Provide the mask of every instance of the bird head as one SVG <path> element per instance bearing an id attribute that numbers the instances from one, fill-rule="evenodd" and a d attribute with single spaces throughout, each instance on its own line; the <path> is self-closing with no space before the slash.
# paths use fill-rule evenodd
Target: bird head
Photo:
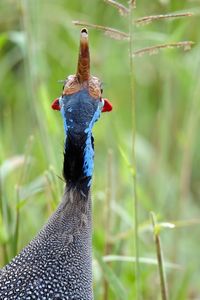
<path id="1" fill-rule="evenodd" d="M 94 153 L 93 148 L 93 143 L 92 130 L 94 123 L 99 119 L 101 112 L 112 111 L 112 104 L 106 99 L 102 98 L 102 85 L 100 80 L 96 77 L 90 74 L 90 59 L 88 37 L 88 32 L 85 28 L 81 30 L 80 37 L 80 47 L 78 59 L 77 71 L 75 75 L 68 76 L 64 83 L 62 94 L 59 98 L 56 98 L 52 104 L 52 108 L 61 112 L 63 118 L 66 137 L 64 155 L 64 164 L 63 173 L 66 180 L 74 185 L 81 182 L 87 183 L 87 188 L 90 184 L 93 170 L 93 157 Z"/>
<path id="2" fill-rule="evenodd" d="M 88 37 L 88 32 L 85 28 L 81 30 L 80 39 L 80 49 L 79 53 L 77 71 L 75 75 L 68 76 L 64 83 L 62 95 L 58 98 L 56 98 L 52 104 L 52 108 L 56 110 L 60 110 L 62 114 L 64 121 L 64 125 L 66 133 L 69 132 L 79 135 L 92 129 L 93 125 L 98 119 L 101 113 L 102 112 L 111 111 L 112 107 L 111 103 L 106 99 L 102 97 L 102 84 L 100 80 L 96 77 L 90 75 L 90 59 Z"/>

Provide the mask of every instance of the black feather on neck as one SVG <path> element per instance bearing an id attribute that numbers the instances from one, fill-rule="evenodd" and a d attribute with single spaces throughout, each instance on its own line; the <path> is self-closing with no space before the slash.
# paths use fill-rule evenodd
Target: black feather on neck
<path id="1" fill-rule="evenodd" d="M 84 173 L 84 151 L 85 145 L 87 138 L 88 138 L 86 134 L 83 134 L 80 138 L 80 135 L 78 141 L 74 142 L 74 138 L 69 132 L 66 140 L 64 156 L 63 171 L 63 175 L 67 183 L 68 189 L 76 189 L 76 190 L 81 192 L 81 194 L 87 196 L 89 192 L 90 188 L 90 182 L 92 177 L 90 176 L 86 176 Z M 92 135 L 91 137 L 91 143 L 94 150 L 94 140 Z"/>

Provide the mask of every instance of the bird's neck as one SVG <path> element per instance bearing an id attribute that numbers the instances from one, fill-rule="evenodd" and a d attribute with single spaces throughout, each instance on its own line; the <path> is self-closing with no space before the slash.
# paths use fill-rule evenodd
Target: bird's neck
<path id="1" fill-rule="evenodd" d="M 45 227 L 50 225 L 52 227 L 49 231 L 51 235 L 52 230 L 61 234 L 66 234 L 66 236 L 69 234 L 75 235 L 83 233 L 86 234 L 85 238 L 91 239 L 92 217 L 91 198 L 90 191 L 86 200 L 84 195 L 75 189 L 72 188 L 70 189 L 66 186 L 61 202 L 57 209 L 54 213 L 50 218 L 48 223 Z M 53 228 L 52 226 L 53 223 Z"/>
<path id="2" fill-rule="evenodd" d="M 66 138 L 64 154 L 63 173 L 65 179 L 69 190 L 75 190 L 81 194 L 83 198 L 87 199 L 90 189 L 93 171 L 94 163 L 94 150 L 93 139 L 91 131 L 81 134 L 76 135 L 76 133 L 68 131 Z"/>
<path id="3" fill-rule="evenodd" d="M 89 193 L 86 200 L 84 195 L 76 189 L 72 188 L 70 188 L 66 186 L 62 200 L 56 212 L 56 214 L 61 222 L 61 225 L 64 224 L 66 225 L 63 228 L 64 230 L 69 228 L 72 232 L 82 231 L 87 232 L 87 235 L 90 236 L 92 224 L 91 215 L 91 196 L 89 191 Z"/>
<path id="4" fill-rule="evenodd" d="M 92 281 L 92 239 L 91 198 L 89 193 L 86 201 L 80 193 L 75 189 L 70 189 L 66 187 L 61 203 L 44 228 L 40 234 L 40 244 L 43 239 L 48 243 L 49 249 L 54 248 L 53 254 L 57 256 L 57 264 L 62 257 L 62 264 L 59 268 L 59 272 L 62 274 L 61 278 L 65 278 L 67 284 L 67 288 L 71 290 L 66 293 L 68 294 L 76 295 L 77 291 L 79 296 L 77 299 L 93 300 Z"/>

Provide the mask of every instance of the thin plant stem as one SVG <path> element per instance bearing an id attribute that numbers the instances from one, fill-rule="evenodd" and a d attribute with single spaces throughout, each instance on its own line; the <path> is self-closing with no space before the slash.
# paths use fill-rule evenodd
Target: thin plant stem
<path id="1" fill-rule="evenodd" d="M 7 211 L 7 204 L 6 200 L 4 203 L 3 198 L 3 184 L 2 180 L 1 167 L 0 170 L 0 224 L 2 221 L 2 226 L 5 221 L 5 217 L 4 216 Z M 1 245 L 3 256 L 3 260 L 4 264 L 8 263 L 9 259 L 8 258 L 8 253 L 6 243 L 4 243 Z M 7 231 L 7 226 L 6 229 Z M 0 261 L 1 263 L 1 259 Z"/>
<path id="2" fill-rule="evenodd" d="M 112 150 L 109 150 L 108 153 L 107 166 L 108 164 L 107 175 L 107 184 L 105 209 L 105 241 L 104 256 L 109 255 L 109 254 L 112 250 L 112 243 L 110 239 L 111 232 L 110 234 L 111 228 L 111 208 L 112 188 L 112 170 L 113 154 Z M 104 278 L 104 287 L 103 300 L 108 300 L 109 298 L 109 284 L 106 278 Z"/>
<path id="3" fill-rule="evenodd" d="M 154 213 L 150 211 L 150 215 L 152 223 L 154 235 L 154 239 L 156 248 L 156 252 L 158 265 L 159 275 L 160 279 L 161 293 L 162 300 L 168 300 L 168 292 L 166 276 L 164 266 L 164 261 L 160 238 L 159 233 L 160 229 L 158 224 L 156 222 L 156 218 Z"/>
<path id="4" fill-rule="evenodd" d="M 133 183 L 134 193 L 133 191 L 134 220 L 135 236 L 134 234 L 135 254 L 136 261 L 135 266 L 135 281 L 136 295 L 136 299 L 138 300 L 141 298 L 140 295 L 140 274 L 139 253 L 139 246 L 138 225 L 138 208 L 137 187 L 136 166 L 135 144 L 136 128 L 136 104 L 134 90 L 134 69 L 132 53 L 133 53 L 133 26 L 132 28 L 133 20 L 133 6 L 130 2 L 129 11 L 129 33 L 130 37 L 129 42 L 130 67 L 130 90 L 131 94 L 132 110 L 132 151 L 133 175 Z"/>
<path id="5" fill-rule="evenodd" d="M 73 24 L 79 26 L 86 26 L 86 27 L 95 29 L 103 31 L 105 35 L 109 36 L 111 38 L 118 40 L 129 40 L 129 35 L 125 32 L 120 31 L 114 28 L 104 26 L 95 24 L 91 24 L 87 22 L 84 22 L 76 20 L 77 21 L 73 21 Z"/>
<path id="6" fill-rule="evenodd" d="M 194 73 L 193 78 L 193 82 L 196 82 L 195 83 L 192 89 L 192 93 L 190 106 L 190 110 L 188 116 L 188 121 L 185 128 L 186 136 L 185 143 L 183 149 L 183 153 L 180 174 L 180 195 L 179 206 L 177 212 L 181 212 L 184 206 L 183 205 L 183 201 L 184 201 L 188 198 L 190 190 L 191 172 L 192 166 L 192 162 L 194 150 L 194 143 L 196 140 L 197 131 L 198 123 L 200 117 L 199 110 L 199 106 L 200 100 L 199 102 L 200 81 L 199 76 L 200 60 L 200 58 L 197 63 L 197 71 Z"/>
<path id="7" fill-rule="evenodd" d="M 103 0 L 108 4 L 109 4 L 118 9 L 119 13 L 123 16 L 125 16 L 129 14 L 129 9 L 125 6 L 118 2 L 113 0 Z"/>
<path id="8" fill-rule="evenodd" d="M 137 50 L 133 52 L 133 56 L 143 56 L 144 54 L 153 55 L 158 54 L 159 51 L 163 49 L 178 48 L 183 48 L 184 52 L 185 51 L 191 50 L 191 48 L 194 43 L 195 42 L 189 41 L 181 41 L 183 42 L 178 42 L 162 44 L 153 46 L 140 49 Z"/>
<path id="9" fill-rule="evenodd" d="M 175 19 L 183 17 L 188 17 L 193 16 L 193 14 L 189 12 L 185 12 L 187 13 L 178 13 L 172 14 L 156 15 L 147 16 L 137 19 L 135 22 L 136 25 L 143 25 L 148 24 L 154 21 L 166 19 L 172 20 L 170 19 Z"/>
<path id="10" fill-rule="evenodd" d="M 24 182 L 27 176 L 29 169 L 29 160 L 30 154 L 32 147 L 34 139 L 34 137 L 32 136 L 30 136 L 25 149 L 25 157 L 23 167 L 21 171 L 21 172 L 18 183 L 16 186 L 16 218 L 14 231 L 13 248 L 13 256 L 15 256 L 18 252 L 19 231 L 20 219 L 20 209 L 19 205 L 20 201 L 20 188 L 21 186 Z"/>
<path id="11" fill-rule="evenodd" d="M 3 224 L 4 219 L 3 210 L 3 196 L 2 187 L 1 174 L 0 175 L 0 223 L 2 226 Z M 4 243 L 1 245 L 3 256 L 3 261 L 5 264 L 8 263 L 9 259 L 8 260 L 8 255 L 7 250 L 6 243 Z M 0 262 L 1 264 L 1 259 Z M 0 171 L 1 172 L 1 169 Z M 2 221 L 2 224 L 1 223 Z"/>
<path id="12" fill-rule="evenodd" d="M 18 184 L 16 187 L 16 218 L 14 232 L 13 249 L 13 257 L 17 255 L 18 251 L 18 247 L 19 233 L 19 228 L 20 216 L 19 205 L 20 199 L 19 195 L 20 191 L 20 187 Z"/>

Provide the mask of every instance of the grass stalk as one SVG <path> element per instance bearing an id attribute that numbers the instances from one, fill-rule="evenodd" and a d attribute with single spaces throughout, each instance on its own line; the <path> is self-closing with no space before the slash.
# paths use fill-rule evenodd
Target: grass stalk
<path id="1" fill-rule="evenodd" d="M 129 14 L 129 9 L 125 6 L 118 2 L 113 0 L 104 0 L 105 3 L 106 1 L 106 3 L 111 5 L 117 9 L 118 9 L 118 10 L 120 14 L 120 15 L 125 16 Z"/>
<path id="2" fill-rule="evenodd" d="M 32 136 L 30 136 L 25 148 L 25 153 L 24 155 L 25 157 L 23 165 L 18 182 L 16 186 L 16 213 L 15 211 L 16 218 L 14 231 L 13 246 L 13 256 L 17 255 L 18 251 L 19 232 L 20 218 L 20 209 L 19 205 L 20 201 L 20 190 L 21 186 L 24 182 L 26 180 L 29 169 L 29 162 L 30 154 L 32 147 L 34 139 L 34 137 Z"/>
<path id="3" fill-rule="evenodd" d="M 185 127 L 184 132 L 186 132 L 185 142 L 183 148 L 183 153 L 181 166 L 180 173 L 180 195 L 179 206 L 177 211 L 180 212 L 183 208 L 183 200 L 184 202 L 189 198 L 191 180 L 192 164 L 193 157 L 194 151 L 194 146 L 196 139 L 198 124 L 200 116 L 199 110 L 199 106 L 200 100 L 199 102 L 200 82 L 199 76 L 200 62 L 200 58 L 197 62 L 197 70 L 193 76 L 193 82 L 195 83 L 192 89 L 192 93 L 191 100 L 188 117 L 188 120 Z"/>
<path id="4" fill-rule="evenodd" d="M 16 216 L 14 232 L 13 247 L 12 246 L 13 252 L 12 250 L 13 256 L 13 257 L 17 255 L 18 251 L 19 232 L 20 213 L 19 208 L 20 196 L 19 198 L 20 190 L 20 186 L 18 185 L 16 185 L 16 210 L 15 214 Z"/>
<path id="5" fill-rule="evenodd" d="M 0 175 L 0 225 L 3 226 L 4 222 L 4 218 L 3 211 L 4 213 L 3 206 L 3 197 L 2 186 L 1 173 Z M 3 261 L 6 264 L 7 263 L 9 259 L 8 260 L 8 255 L 7 250 L 6 243 L 2 243 L 1 248 L 2 249 Z M 0 262 L 1 264 L 1 259 Z M 0 171 L 1 172 L 1 168 Z"/>
<path id="6" fill-rule="evenodd" d="M 77 21 L 73 21 L 73 24 L 77 26 L 85 26 L 89 28 L 93 28 L 94 29 L 103 31 L 105 35 L 109 36 L 111 38 L 118 40 L 129 40 L 129 35 L 126 33 L 121 31 L 114 28 L 109 27 L 95 24 L 91 24 L 87 22 L 84 22 L 76 20 Z"/>
<path id="7" fill-rule="evenodd" d="M 134 188 L 133 196 L 134 218 L 134 223 L 135 233 L 134 237 L 135 251 L 135 256 L 136 260 L 135 265 L 135 281 L 136 295 L 136 299 L 138 300 L 141 298 L 140 295 L 140 274 L 139 253 L 139 247 L 138 216 L 138 206 L 137 187 L 136 166 L 135 142 L 136 130 L 136 101 L 134 91 L 134 69 L 132 53 L 133 53 L 133 10 L 134 6 L 132 2 L 132 0 L 129 4 L 129 37 L 130 35 L 129 44 L 130 66 L 130 90 L 131 94 L 132 110 L 132 157 L 133 171 L 134 169 L 133 176 L 133 190 Z"/>
<path id="8" fill-rule="evenodd" d="M 160 228 L 156 221 L 155 213 L 151 212 L 150 215 L 152 223 L 154 235 L 154 239 L 156 248 L 156 251 L 158 266 L 160 280 L 161 294 L 162 300 L 168 300 L 168 292 L 167 283 L 164 265 L 164 261 L 162 249 L 161 244 L 160 235 L 159 237 Z"/>
<path id="9" fill-rule="evenodd" d="M 109 150 L 108 152 L 107 167 L 108 165 L 107 172 L 107 185 L 105 207 L 105 241 L 104 256 L 109 255 L 110 252 L 111 254 L 112 248 L 112 244 L 110 238 L 111 234 L 110 230 L 111 231 L 111 209 L 112 189 L 112 168 L 113 158 L 113 154 L 112 150 Z M 103 285 L 104 287 L 103 300 L 108 300 L 109 298 L 109 284 L 106 278 L 104 278 L 104 282 Z"/>
<path id="10" fill-rule="evenodd" d="M 169 20 L 185 17 L 189 17 L 194 15 L 193 14 L 189 12 L 185 12 L 187 13 L 178 13 L 172 14 L 156 15 L 147 16 L 137 19 L 135 22 L 135 24 L 140 25 L 145 25 L 153 22 L 154 21 L 161 20 L 165 19 L 164 20 L 168 19 Z"/>
<path id="11" fill-rule="evenodd" d="M 137 50 L 133 52 L 133 56 L 143 56 L 144 54 L 153 55 L 158 54 L 159 51 L 163 49 L 178 48 L 183 48 L 184 52 L 185 51 L 191 50 L 191 48 L 194 43 L 191 41 L 181 41 L 183 42 L 178 42 L 162 44 L 153 46 L 140 49 Z"/>
<path id="12" fill-rule="evenodd" d="M 6 223 L 5 218 L 5 216 L 4 216 L 7 211 L 7 203 L 3 201 L 3 188 L 2 175 L 4 174 L 1 174 L 1 166 L 0 169 L 0 225 L 2 226 Z M 7 250 L 6 243 L 3 243 L 0 248 L 1 250 L 2 248 L 3 262 L 5 264 L 7 263 L 9 259 L 8 258 L 8 254 Z M 0 263 L 2 262 L 0 259 Z M 2 164 L 2 161 L 1 162 Z"/>

